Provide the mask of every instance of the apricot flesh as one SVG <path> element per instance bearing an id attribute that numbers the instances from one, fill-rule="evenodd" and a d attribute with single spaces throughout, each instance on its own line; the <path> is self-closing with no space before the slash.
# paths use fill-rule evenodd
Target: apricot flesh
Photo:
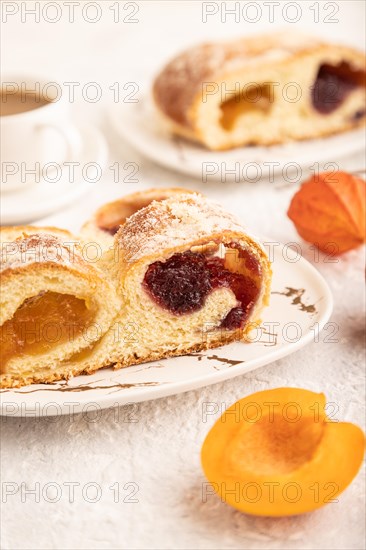
<path id="1" fill-rule="evenodd" d="M 326 400 L 324 395 L 296 388 L 279 388 L 256 393 L 241 400 L 229 407 L 209 432 L 202 446 L 201 459 L 204 472 L 213 489 L 223 501 L 245 513 L 262 516 L 289 516 L 312 511 L 334 500 L 351 482 L 359 470 L 364 456 L 365 436 L 360 428 L 350 423 L 332 421 L 325 413 Z"/>

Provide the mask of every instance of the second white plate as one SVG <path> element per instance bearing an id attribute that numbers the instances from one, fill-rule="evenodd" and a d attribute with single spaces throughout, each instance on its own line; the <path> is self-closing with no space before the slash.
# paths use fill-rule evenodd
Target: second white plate
<path id="1" fill-rule="evenodd" d="M 181 172 L 205 181 L 257 181 L 262 177 L 269 179 L 274 173 L 283 173 L 290 178 L 291 170 L 295 175 L 299 167 L 309 168 L 317 162 L 322 163 L 329 162 L 366 149 L 366 134 L 363 128 L 324 138 L 267 147 L 261 146 L 242 147 L 226 151 L 211 151 L 181 138 L 172 136 L 162 124 L 149 96 L 144 94 L 137 103 L 127 103 L 113 104 L 109 110 L 110 122 L 119 136 L 125 140 L 143 155 L 161 165 Z M 324 164 L 320 169 L 327 170 Z"/>

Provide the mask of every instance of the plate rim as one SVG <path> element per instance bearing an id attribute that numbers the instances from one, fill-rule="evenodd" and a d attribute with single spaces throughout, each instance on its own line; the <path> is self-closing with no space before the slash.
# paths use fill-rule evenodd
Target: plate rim
<path id="1" fill-rule="evenodd" d="M 110 104 L 107 109 L 107 116 L 110 124 L 119 137 L 124 140 L 141 155 L 160 166 L 202 180 L 202 174 L 193 163 L 176 162 L 174 158 L 166 154 L 167 149 L 163 148 L 160 156 L 154 155 L 152 150 L 143 146 L 141 141 L 135 138 L 142 132 L 131 132 L 131 127 L 126 124 L 119 124 L 125 113 L 134 109 L 143 101 L 151 102 L 149 94 L 145 92 L 138 103 L 130 103 Z M 299 144 L 310 144 L 314 141 L 314 149 L 296 157 L 296 164 L 302 169 L 309 163 L 332 161 L 329 154 L 325 152 L 333 145 L 331 140 L 352 134 L 357 137 L 365 136 L 364 127 L 359 127 L 340 133 L 298 142 L 290 142 L 267 147 L 270 151 L 273 147 L 279 150 L 284 150 L 288 147 L 294 147 Z M 365 145 L 362 140 L 350 139 L 348 147 L 343 147 L 338 154 L 339 159 L 362 151 Z M 246 147 L 239 147 L 229 151 L 210 151 L 202 148 L 203 153 L 218 154 L 217 162 L 229 161 L 226 154 L 235 151 L 240 159 L 240 153 L 247 149 Z M 281 159 L 276 159 L 276 166 L 273 166 L 273 174 L 277 175 L 281 173 L 284 167 L 291 159 L 287 158 Z M 256 151 L 266 146 L 252 146 L 250 150 L 255 163 L 263 167 L 267 159 L 258 160 Z M 220 172 L 209 175 L 206 183 L 222 181 Z M 254 183 L 241 177 L 237 184 Z M 321 151 L 325 153 L 314 157 L 314 153 Z M 194 147 L 194 143 L 187 141 L 189 147 Z M 293 157 L 292 149 L 289 153 L 289 157 Z M 176 137 L 185 142 L 183 138 Z M 152 105 L 147 107 L 154 109 Z M 244 164 L 250 161 L 244 160 Z M 266 179 L 261 177 L 259 181 Z M 198 151 L 201 146 L 197 145 Z M 162 121 L 161 126 L 165 126 Z M 214 163 L 214 159 L 209 159 Z M 158 117 L 156 113 L 157 122 Z"/>

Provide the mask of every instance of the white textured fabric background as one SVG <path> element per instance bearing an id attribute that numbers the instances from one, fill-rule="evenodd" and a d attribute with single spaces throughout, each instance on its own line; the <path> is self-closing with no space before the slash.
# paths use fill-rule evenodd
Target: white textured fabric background
<path id="1" fill-rule="evenodd" d="M 319 340 L 291 356 L 241 377 L 203 389 L 118 410 L 105 410 L 97 418 L 84 416 L 32 419 L 3 418 L 1 424 L 1 478 L 2 482 L 1 547 L 5 549 L 242 549 L 364 549 L 365 527 L 364 471 L 360 473 L 338 501 L 306 516 L 277 519 L 249 517 L 231 509 L 214 496 L 203 499 L 202 492 L 204 480 L 199 461 L 200 447 L 207 432 L 220 413 L 205 418 L 203 412 L 206 402 L 218 404 L 220 411 L 238 399 L 255 391 L 282 386 L 296 386 L 324 392 L 334 405 L 338 419 L 364 424 L 365 371 L 364 322 L 364 267 L 362 251 L 353 251 L 334 263 L 327 263 L 322 255 L 314 264 L 325 276 L 334 294 L 335 306 L 331 321 L 337 329 L 331 342 L 327 342 L 330 332 L 322 332 Z M 64 16 L 58 24 L 23 22 L 15 15 L 3 26 L 2 63 L 4 71 L 50 74 L 60 81 L 101 82 L 106 88 L 114 82 L 145 82 L 164 59 L 181 47 L 205 37 L 224 37 L 270 28 L 264 17 L 255 25 L 246 22 L 222 24 L 217 18 L 201 24 L 201 2 L 139 2 L 139 24 L 115 25 L 111 17 L 110 2 L 100 2 L 104 11 L 101 21 L 93 25 L 78 18 L 70 24 Z M 204 184 L 163 169 L 144 159 L 118 140 L 106 122 L 104 115 L 107 99 L 90 105 L 80 100 L 73 110 L 78 120 L 93 120 L 104 130 L 110 146 L 110 162 L 135 162 L 139 164 L 138 184 L 112 183 L 108 173 L 90 195 L 59 216 L 76 225 L 98 205 L 122 194 L 152 186 L 183 185 L 199 189 L 237 213 L 251 230 L 284 242 L 297 241 L 298 237 L 285 213 L 296 186 L 283 186 L 283 178 L 278 177 L 275 184 Z M 304 1 L 301 20 L 291 29 L 312 26 L 313 32 L 359 44 L 364 40 L 363 27 L 364 3 L 337 1 L 339 23 L 311 25 L 312 13 Z M 333 159 L 329 158 L 345 169 L 358 170 L 365 168 L 363 155 L 347 159 Z M 7 495 L 5 491 L 22 485 L 36 493 Z M 302 243 L 305 257 L 314 262 L 314 253 Z"/>

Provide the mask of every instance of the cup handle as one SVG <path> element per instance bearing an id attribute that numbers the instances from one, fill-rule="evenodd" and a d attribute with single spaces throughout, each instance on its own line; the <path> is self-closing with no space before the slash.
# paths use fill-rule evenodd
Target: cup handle
<path id="1" fill-rule="evenodd" d="M 74 125 L 66 126 L 61 124 L 51 123 L 46 123 L 38 125 L 37 129 L 41 131 L 44 129 L 53 129 L 63 136 L 67 146 L 67 150 L 66 157 L 63 161 L 67 161 L 80 154 L 82 147 L 82 142 L 81 135 Z"/>

